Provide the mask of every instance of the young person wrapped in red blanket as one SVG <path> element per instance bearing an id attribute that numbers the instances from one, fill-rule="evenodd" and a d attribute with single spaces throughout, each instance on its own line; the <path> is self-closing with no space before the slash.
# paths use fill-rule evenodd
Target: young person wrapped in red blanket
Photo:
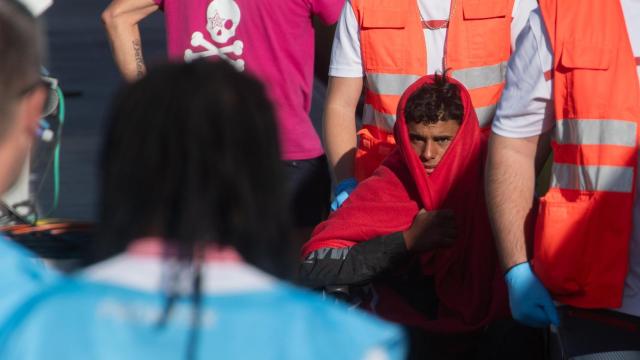
<path id="1" fill-rule="evenodd" d="M 370 178 L 360 184 L 343 206 L 315 229 L 311 239 L 302 249 L 303 260 L 300 271 L 303 284 L 316 288 L 348 285 L 352 294 L 358 289 L 362 306 L 387 319 L 406 325 L 412 338 L 413 354 L 419 357 L 428 354 L 436 358 L 469 358 L 487 343 L 486 330 L 499 319 L 509 319 L 508 301 L 502 272 L 499 267 L 485 204 L 483 176 L 488 138 L 481 133 L 469 94 L 459 82 L 444 75 L 433 75 L 421 78 L 406 90 L 399 103 L 395 128 L 396 148 Z M 490 358 L 502 357 L 493 353 Z"/>

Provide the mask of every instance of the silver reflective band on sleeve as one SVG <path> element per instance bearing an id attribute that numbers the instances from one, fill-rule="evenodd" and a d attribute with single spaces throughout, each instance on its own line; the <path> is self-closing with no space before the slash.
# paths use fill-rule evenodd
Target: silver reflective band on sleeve
<path id="1" fill-rule="evenodd" d="M 414 75 L 401 75 L 395 74 L 373 73 L 367 73 L 366 76 L 367 88 L 371 91 L 378 94 L 395 95 L 400 95 L 412 84 L 420 78 L 420 76 Z"/>
<path id="2" fill-rule="evenodd" d="M 634 170 L 633 167 L 603 166 L 582 166 L 567 164 L 554 164 L 552 171 L 552 187 L 571 190 L 603 191 L 631 193 L 633 185 Z"/>
<path id="3" fill-rule="evenodd" d="M 392 132 L 396 121 L 396 116 L 394 115 L 383 113 L 376 110 L 369 104 L 364 104 L 362 123 L 365 125 L 372 125 L 377 127 L 388 132 Z"/>
<path id="4" fill-rule="evenodd" d="M 497 104 L 493 104 L 488 106 L 475 108 L 476 114 L 478 118 L 479 126 L 481 128 L 486 128 L 490 126 L 495 115 L 497 107 Z"/>
<path id="5" fill-rule="evenodd" d="M 308 255 L 305 260 L 309 261 L 316 260 L 323 260 L 329 258 L 333 260 L 345 260 L 348 255 L 351 248 L 347 247 L 345 248 L 322 248 L 315 251 Z"/>
<path id="6" fill-rule="evenodd" d="M 504 82 L 507 69 L 507 62 L 503 62 L 493 65 L 455 70 L 452 72 L 451 76 L 461 82 L 469 90 L 491 86 Z"/>
<path id="7" fill-rule="evenodd" d="M 572 360 L 640 360 L 640 351 L 612 351 L 610 352 L 602 352 L 583 355 L 571 357 Z"/>
<path id="8" fill-rule="evenodd" d="M 615 145 L 636 147 L 636 125 L 634 122 L 621 120 L 601 120 L 579 119 L 564 119 L 557 122 L 555 131 L 556 141 L 560 144 L 593 145 Z"/>

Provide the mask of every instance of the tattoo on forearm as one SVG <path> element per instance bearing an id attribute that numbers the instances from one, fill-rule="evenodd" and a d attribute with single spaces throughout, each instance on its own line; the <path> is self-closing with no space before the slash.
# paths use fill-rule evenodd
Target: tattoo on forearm
<path id="1" fill-rule="evenodd" d="M 141 44 L 140 40 L 134 40 L 132 44 L 133 46 L 136 62 L 137 77 L 140 78 L 144 75 L 145 71 L 144 59 L 143 58 Z"/>

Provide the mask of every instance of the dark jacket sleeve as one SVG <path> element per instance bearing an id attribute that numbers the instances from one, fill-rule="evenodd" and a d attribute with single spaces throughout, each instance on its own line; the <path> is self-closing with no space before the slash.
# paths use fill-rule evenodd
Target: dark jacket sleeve
<path id="1" fill-rule="evenodd" d="M 309 287 L 316 288 L 337 285 L 361 285 L 371 281 L 378 275 L 391 268 L 408 255 L 402 232 L 397 232 L 389 235 L 378 237 L 351 247 L 339 248 L 321 248 L 309 254 L 303 261 L 300 267 L 300 279 L 302 284 Z"/>

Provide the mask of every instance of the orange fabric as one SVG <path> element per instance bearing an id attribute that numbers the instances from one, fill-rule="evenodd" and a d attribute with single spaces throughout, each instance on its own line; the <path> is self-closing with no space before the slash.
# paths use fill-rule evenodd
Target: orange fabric
<path id="1" fill-rule="evenodd" d="M 360 28 L 361 54 L 366 77 L 370 74 L 412 75 L 418 77 L 427 75 L 427 51 L 423 31 L 423 26 L 416 0 L 352 0 L 351 3 Z M 514 0 L 453 0 L 448 27 L 447 42 L 445 46 L 445 68 L 451 71 L 489 66 L 507 62 L 510 55 L 510 29 Z M 402 91 L 394 93 L 378 93 L 367 87 L 365 102 L 378 112 L 390 116 L 395 115 L 398 102 Z M 361 179 L 368 177 L 385 158 L 386 154 L 369 154 L 375 150 L 358 146 L 356 160 L 356 178 Z M 474 107 L 483 107 L 496 104 L 499 100 L 503 87 L 502 83 L 475 88 L 468 87 Z M 392 129 L 388 124 L 383 124 L 381 142 L 386 142 Z M 364 124 L 376 126 L 370 118 Z M 490 120 L 482 131 L 486 132 L 490 127 Z M 413 82 L 408 80 L 406 86 Z M 387 147 L 382 147 L 386 153 Z"/>
<path id="2" fill-rule="evenodd" d="M 555 143 L 554 146 L 556 153 L 554 153 L 554 162 L 564 164 L 576 164 L 592 166 L 600 165 L 615 166 L 634 166 L 635 159 L 631 156 L 628 149 L 620 146 L 604 145 L 586 145 L 564 144 L 562 145 Z"/>
<path id="3" fill-rule="evenodd" d="M 362 181 L 371 175 L 375 170 L 392 151 L 395 147 L 395 139 L 392 133 L 384 131 L 374 126 L 366 125 L 358 132 L 359 142 L 356 154 L 356 160 L 359 165 L 356 169 L 355 176 L 358 181 Z"/>
<path id="4" fill-rule="evenodd" d="M 418 6 L 416 0 L 353 0 L 351 3 L 360 28 L 360 35 L 362 58 L 365 72 L 422 75 L 426 72 L 427 63 L 425 43 Z"/>
<path id="5" fill-rule="evenodd" d="M 469 94 L 470 93 L 473 100 L 473 104 L 475 108 L 493 105 L 498 103 L 504 87 L 504 84 L 500 84 L 487 87 L 477 89 L 469 90 Z"/>
<path id="6" fill-rule="evenodd" d="M 368 90 L 365 90 L 365 103 L 371 105 L 375 109 L 380 112 L 387 113 L 391 112 L 395 112 L 400 96 L 396 95 L 382 95 L 376 94 Z"/>
<path id="7" fill-rule="evenodd" d="M 608 139 L 630 138 L 636 145 L 582 144 L 577 137 L 572 145 L 552 143 L 554 151 L 554 166 L 624 166 L 633 170 L 633 181 L 629 192 L 595 188 L 583 190 L 564 189 L 557 184 L 541 199 L 535 235 L 533 264 L 535 272 L 556 300 L 573 306 L 587 308 L 617 308 L 621 305 L 628 264 L 628 250 L 632 227 L 632 214 L 637 172 L 638 135 L 637 127 L 640 122 L 640 88 L 634 59 L 619 1 L 583 0 L 540 0 L 540 6 L 553 49 L 554 61 L 552 77 L 556 120 L 573 121 L 575 126 L 591 125 L 588 121 L 599 120 L 606 124 L 620 123 L 635 124 L 636 133 L 631 135 L 618 133 Z M 563 175 L 554 167 L 554 178 Z M 600 129 L 600 141 L 607 138 Z"/>

